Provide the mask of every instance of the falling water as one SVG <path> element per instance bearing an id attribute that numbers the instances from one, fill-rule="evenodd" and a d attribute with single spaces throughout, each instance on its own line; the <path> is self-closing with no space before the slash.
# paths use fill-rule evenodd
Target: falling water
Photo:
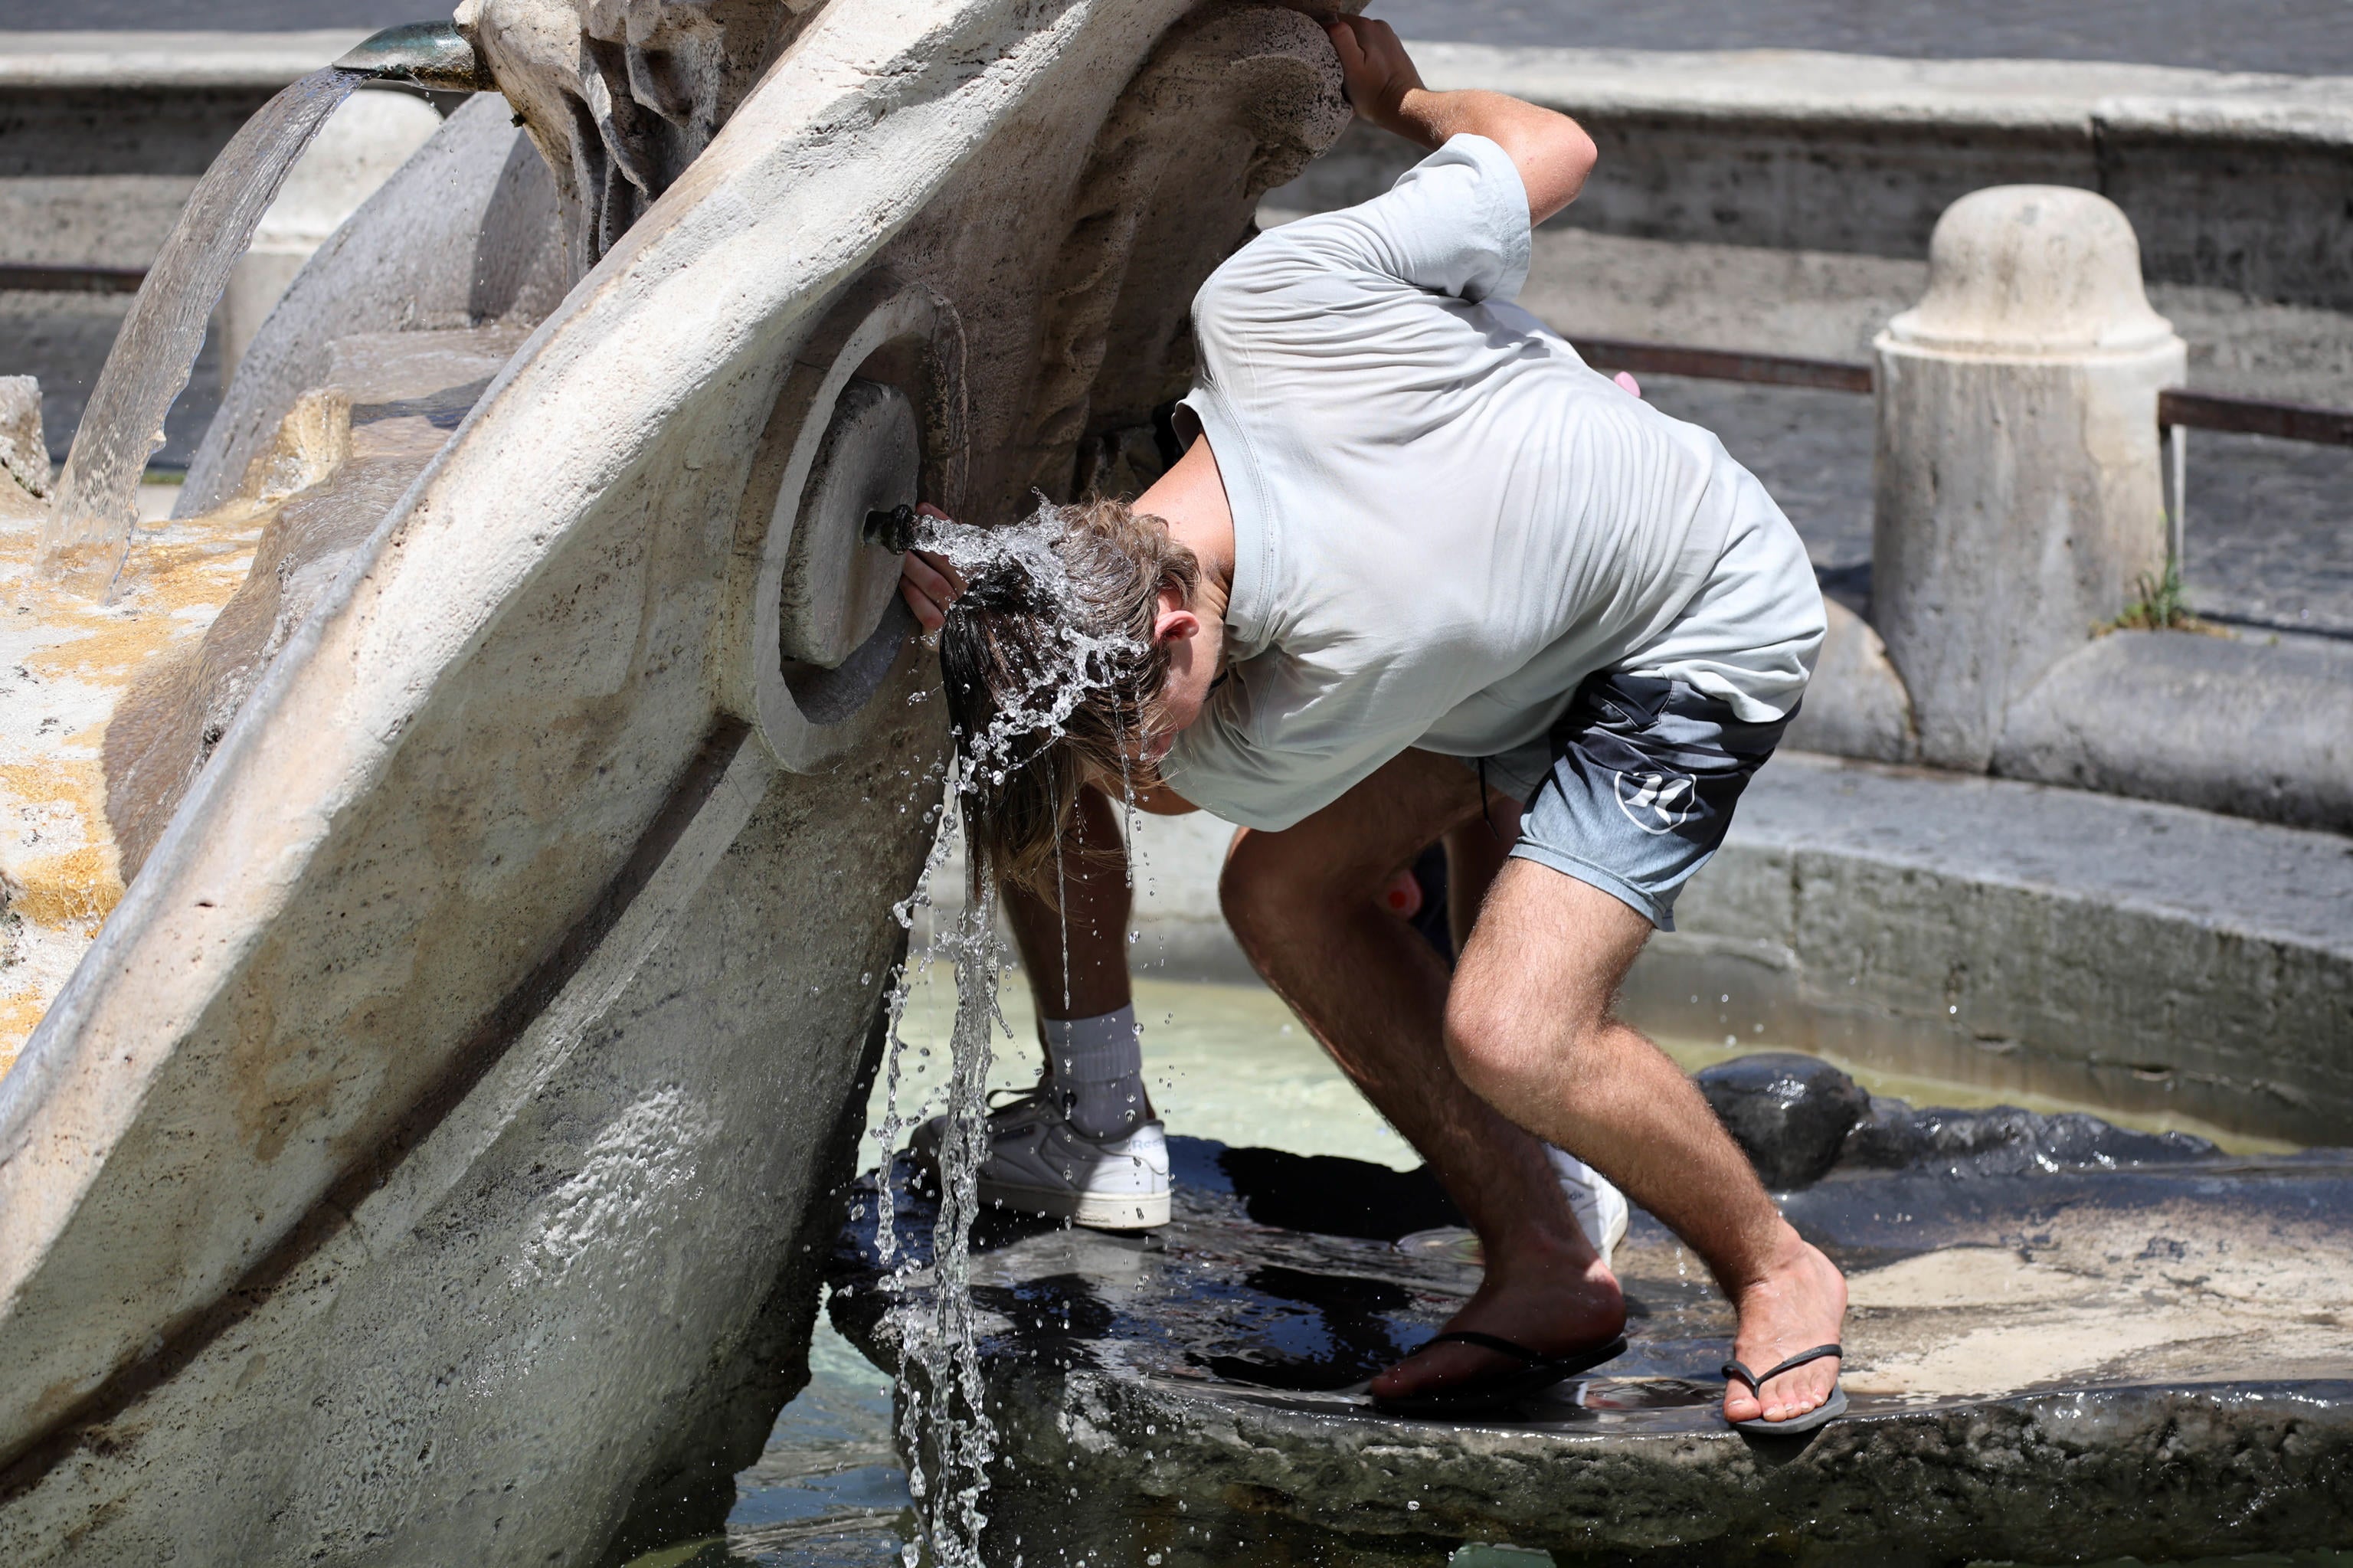
<path id="1" fill-rule="evenodd" d="M 995 1031 L 1012 1036 L 997 1001 L 1006 957 L 996 928 L 996 889 L 978 877 L 953 929 L 935 928 L 930 953 L 912 955 L 889 991 L 890 1049 L 880 1139 L 885 1179 L 878 1183 L 878 1250 L 887 1263 L 898 1253 L 892 1184 L 886 1175 L 902 1128 L 897 1108 L 902 1020 L 912 975 L 934 958 L 952 959 L 957 991 L 944 1136 L 938 1153 L 939 1201 L 928 1269 L 910 1255 L 898 1263 L 893 1286 L 912 1306 L 899 1315 L 902 1352 L 901 1441 L 917 1514 L 918 1538 L 904 1549 L 909 1568 L 925 1557 L 945 1568 L 979 1568 L 987 1472 L 997 1436 L 985 1407 L 976 1319 L 969 1288 L 971 1229 L 979 1213 L 978 1172 L 988 1150 L 986 1088 Z M 942 818 L 983 779 L 998 783 L 1042 735 L 1059 735 L 1081 701 L 1099 684 L 1109 657 L 1127 645 L 1064 629 L 1064 659 L 1018 696 L 1007 694 L 987 735 L 960 737 L 955 764 L 946 773 Z M 992 531 L 942 527 L 922 543 L 945 555 L 967 579 L 1003 570 L 1026 574 L 1065 604 L 1072 599 L 1066 570 L 1052 546 L 1060 534 L 1057 514 L 1044 505 L 1026 523 Z M 909 927 L 949 849 L 944 832 L 926 865 L 922 885 L 895 913 Z"/>
<path id="2" fill-rule="evenodd" d="M 117 336 L 82 418 L 40 538 L 39 570 L 51 581 L 95 599 L 110 591 L 127 553 L 137 519 L 137 490 L 150 455 L 162 441 L 163 420 L 190 376 L 212 311 L 293 164 L 367 72 L 331 67 L 312 72 L 280 92 L 244 125 L 203 176 L 151 269 Z"/>

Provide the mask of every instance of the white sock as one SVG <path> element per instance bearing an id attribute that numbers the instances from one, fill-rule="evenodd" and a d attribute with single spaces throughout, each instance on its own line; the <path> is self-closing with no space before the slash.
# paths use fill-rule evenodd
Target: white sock
<path id="1" fill-rule="evenodd" d="M 1065 1021 L 1040 1021 L 1053 1083 L 1060 1094 L 1063 1111 L 1077 1132 L 1099 1139 L 1124 1134 L 1151 1116 L 1142 1075 L 1141 1043 L 1134 1008 L 1130 1005 L 1102 1016 Z"/>

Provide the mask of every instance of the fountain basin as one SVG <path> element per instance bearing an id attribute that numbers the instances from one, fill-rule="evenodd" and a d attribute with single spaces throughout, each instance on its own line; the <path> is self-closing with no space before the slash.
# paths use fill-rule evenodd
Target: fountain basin
<path id="1" fill-rule="evenodd" d="M 730 13 L 754 32 L 791 16 L 794 47 L 715 99 L 675 168 L 586 237 L 541 154 L 499 100 L 478 96 L 319 249 L 255 339 L 181 492 L 185 524 L 227 505 L 302 410 L 346 405 L 339 476 L 373 473 L 366 494 L 270 536 L 337 478 L 308 483 L 262 532 L 237 535 L 185 623 L 142 603 L 174 646 L 122 650 L 74 732 L 91 871 L 58 879 L 97 899 L 15 1026 L 32 1030 L 0 1093 L 0 1559 L 17 1564 L 148 1561 L 586 1563 L 720 1486 L 799 1381 L 822 1255 L 902 932 L 892 910 L 918 884 L 945 739 L 931 662 L 860 550 L 865 513 L 925 498 L 978 522 L 1023 512 L 1032 485 L 1069 494 L 1099 433 L 1134 427 L 1184 383 L 1183 303 L 1246 228 L 1260 196 L 1335 136 L 1347 113 L 1321 31 L 1282 6 L 838 4 Z M 560 101 L 580 62 L 563 54 L 556 80 L 500 71 L 508 95 Z M 136 690 L 172 688 L 132 724 Z"/>
<path id="2" fill-rule="evenodd" d="M 973 1262 L 1000 1451 L 988 1507 L 997 1554 L 1108 1563 L 1314 1560 L 1423 1563 L 1463 1540 L 1544 1549 L 1562 1563 L 2076 1561 L 2122 1555 L 2168 1558 L 2353 1543 L 2353 1333 L 2342 1317 L 2353 1228 L 2353 1158 L 2340 1152 L 2249 1160 L 2178 1139 L 2064 1150 L 2039 1118 L 1905 1111 L 1947 1134 L 1942 1152 L 1898 1166 L 1874 1165 L 1860 1142 L 1824 1181 L 1782 1197 L 1790 1218 L 1850 1271 L 1849 1417 L 1806 1439 L 1749 1439 L 1723 1426 L 1716 1409 L 1731 1319 L 1693 1257 L 1639 1212 L 1617 1263 L 1637 1311 L 1628 1356 L 1503 1418 L 1461 1423 L 1394 1420 L 1369 1408 L 1361 1383 L 1442 1321 L 1476 1286 L 1476 1266 L 1443 1235 L 1399 1242 L 1445 1210 L 1434 1181 L 1357 1161 L 1177 1140 L 1177 1219 L 1156 1236 L 1122 1237 L 999 1218 Z M 894 1365 L 896 1298 L 873 1263 L 870 1220 L 859 1220 L 837 1249 L 833 1321 L 881 1365 Z"/>

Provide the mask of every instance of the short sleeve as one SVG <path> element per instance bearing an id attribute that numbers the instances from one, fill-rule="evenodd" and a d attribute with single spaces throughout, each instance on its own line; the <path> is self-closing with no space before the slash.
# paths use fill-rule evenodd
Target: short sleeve
<path id="1" fill-rule="evenodd" d="M 1330 262 L 1385 275 L 1413 286 L 1472 302 L 1514 300 L 1525 281 L 1531 255 L 1530 218 L 1525 185 L 1507 153 L 1485 136 L 1459 134 L 1403 175 L 1388 193 L 1358 206 L 1295 221 L 1264 237 L 1252 249 L 1268 246 L 1313 254 Z"/>
<path id="2" fill-rule="evenodd" d="M 1332 802 L 1414 743 L 1438 715 L 1409 678 L 1395 679 L 1414 662 L 1406 659 L 1391 671 L 1351 675 L 1294 656 L 1249 661 L 1179 736 L 1162 765 L 1162 777 L 1185 800 L 1232 823 L 1263 831 L 1282 831 Z"/>

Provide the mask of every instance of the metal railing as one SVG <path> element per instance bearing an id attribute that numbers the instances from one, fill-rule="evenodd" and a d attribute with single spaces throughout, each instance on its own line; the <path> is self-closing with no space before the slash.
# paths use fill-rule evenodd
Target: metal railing
<path id="1" fill-rule="evenodd" d="M 2165 475 L 2169 553 L 2176 562 L 2183 558 L 2186 522 L 2187 430 L 2196 429 L 2317 444 L 2353 447 L 2353 410 L 2171 388 L 2158 394 L 2158 420 L 2167 457 Z M 1871 365 L 1799 356 L 1597 338 L 1573 340 L 1581 355 L 1596 369 L 1798 387 L 1869 395 L 1875 389 Z"/>
<path id="2" fill-rule="evenodd" d="M 2158 419 L 2167 450 L 2168 512 L 2173 558 L 2181 559 L 2185 513 L 2186 430 L 2193 429 L 2353 448 L 2353 410 L 2173 388 L 2159 394 Z M 1572 341 L 1584 359 L 1597 369 L 1869 395 L 1875 389 L 1873 367 L 1868 364 L 1784 355 L 1584 336 Z M 134 293 L 145 275 L 142 269 L 91 266 L 53 266 L 0 263 L 0 290 Z"/>
<path id="3" fill-rule="evenodd" d="M 145 269 L 80 265 L 46 265 L 0 262 L 0 291 L 67 292 L 135 293 L 144 280 Z"/>
<path id="4" fill-rule="evenodd" d="M 1597 369 L 1722 380 L 1864 394 L 1873 391 L 1873 367 L 1869 365 L 1780 355 L 1597 338 L 1577 338 L 1573 344 L 1586 362 Z"/>

